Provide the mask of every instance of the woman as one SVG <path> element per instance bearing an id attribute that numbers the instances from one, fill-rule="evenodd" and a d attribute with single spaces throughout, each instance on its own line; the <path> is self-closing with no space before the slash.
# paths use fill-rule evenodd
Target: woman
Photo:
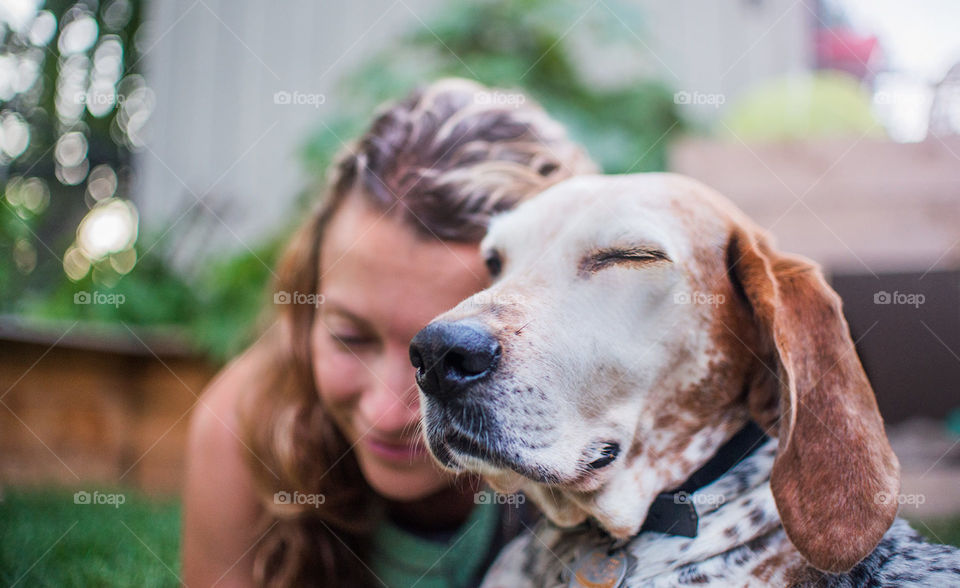
<path id="1" fill-rule="evenodd" d="M 565 178 L 595 167 L 538 106 L 461 79 L 436 82 L 381 112 L 366 133 L 339 157 L 326 197 L 291 242 L 278 270 L 279 321 L 248 351 L 226 368 L 205 392 L 191 422 L 185 501 L 183 554 L 184 580 L 188 585 L 218 585 L 463 586 L 476 584 L 497 551 L 518 530 L 519 520 L 479 491 L 479 480 L 445 473 L 432 461 L 420 437 L 418 396 L 408 355 L 409 339 L 432 318 L 486 285 L 489 279 L 477 249 L 489 217 Z"/>

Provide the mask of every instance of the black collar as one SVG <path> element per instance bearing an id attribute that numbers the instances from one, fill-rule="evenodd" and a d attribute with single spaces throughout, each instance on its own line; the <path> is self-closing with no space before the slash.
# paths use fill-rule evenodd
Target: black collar
<path id="1" fill-rule="evenodd" d="M 697 535 L 699 518 L 695 507 L 690 498 L 691 493 L 712 483 L 739 463 L 754 453 L 768 438 L 762 429 L 751 420 L 746 426 L 720 447 L 714 456 L 677 488 L 671 491 L 658 494 L 650 507 L 640 532 L 655 531 L 671 535 L 693 537 Z"/>

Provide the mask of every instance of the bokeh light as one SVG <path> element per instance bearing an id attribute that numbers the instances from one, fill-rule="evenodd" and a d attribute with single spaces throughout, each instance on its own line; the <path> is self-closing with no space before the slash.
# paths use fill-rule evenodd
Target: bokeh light
<path id="1" fill-rule="evenodd" d="M 153 91 L 147 86 L 143 76 L 134 74 L 126 77 L 120 82 L 118 94 L 124 97 L 115 121 L 121 131 L 120 138 L 127 146 L 133 150 L 141 148 L 145 145 L 146 138 L 144 132 L 147 122 L 155 107 L 155 97 Z"/>
<path id="2" fill-rule="evenodd" d="M 4 21 L 11 28 L 15 31 L 20 32 L 25 30 L 31 23 L 40 5 L 40 0 L 4 0 L 0 5 L 0 20 Z"/>
<path id="3" fill-rule="evenodd" d="M 61 54 L 66 55 L 85 52 L 95 43 L 98 33 L 98 26 L 96 21 L 90 14 L 72 10 L 66 18 L 74 17 L 62 29 L 58 43 Z"/>
<path id="4" fill-rule="evenodd" d="M 110 199 L 98 204 L 87 214 L 78 227 L 76 244 L 82 254 L 92 262 L 102 260 L 112 253 L 118 253 L 132 247 L 136 240 L 138 232 L 138 213 L 132 202 L 116 199 Z"/>
<path id="5" fill-rule="evenodd" d="M 101 12 L 102 20 L 106 28 L 110 30 L 118 30 L 126 26 L 133 14 L 132 6 L 129 0 L 112 0 L 104 4 Z"/>
<path id="6" fill-rule="evenodd" d="M 61 136 L 56 145 L 55 152 L 55 157 L 57 162 L 66 167 L 72 167 L 80 164 L 86 157 L 88 144 L 85 137 L 82 133 L 76 132 L 70 132 Z"/>
<path id="7" fill-rule="evenodd" d="M 37 253 L 36 249 L 31 242 L 25 239 L 19 239 L 14 243 L 13 254 L 13 258 L 15 265 L 20 272 L 24 274 L 28 274 L 33 271 L 36 266 L 37 258 Z"/>
<path id="8" fill-rule="evenodd" d="M 42 213 L 48 206 L 50 199 L 50 193 L 45 181 L 41 178 L 33 177 L 28 178 L 14 177 L 9 180 L 6 186 L 5 197 L 7 201 L 18 213 L 22 217 L 27 216 L 27 213 L 35 215 Z"/>
<path id="9" fill-rule="evenodd" d="M 63 262 L 64 271 L 69 279 L 74 281 L 78 281 L 84 278 L 90 270 L 90 260 L 75 246 L 71 246 L 64 255 Z"/>
<path id="10" fill-rule="evenodd" d="M 130 248 L 123 251 L 118 252 L 109 256 L 110 264 L 113 270 L 122 275 L 131 271 L 136 264 L 137 260 L 137 254 L 136 249 Z"/>
<path id="11" fill-rule="evenodd" d="M 5 155 L 11 159 L 16 158 L 24 152 L 29 144 L 30 138 L 30 130 L 28 124 L 19 113 L 13 112 L 5 112 L 0 120 L 0 147 Z"/>
<path id="12" fill-rule="evenodd" d="M 90 173 L 87 184 L 86 195 L 95 202 L 103 201 L 114 196 L 118 185 L 118 179 L 116 174 L 112 168 L 107 164 L 101 164 L 93 169 Z"/>
<path id="13" fill-rule="evenodd" d="M 28 37 L 31 43 L 39 47 L 46 46 L 52 39 L 57 29 L 57 22 L 55 16 L 49 11 L 45 10 L 39 12 L 35 18 L 31 27 Z"/>
<path id="14" fill-rule="evenodd" d="M 85 135 L 77 131 L 63 134 L 57 142 L 54 152 L 54 156 L 56 164 L 55 172 L 57 177 L 64 185 L 76 185 L 80 183 L 86 178 L 89 167 L 89 162 L 87 158 L 88 144 Z"/>
<path id="15" fill-rule="evenodd" d="M 60 73 L 57 79 L 57 88 L 55 101 L 58 118 L 66 125 L 71 125 L 80 119 L 85 108 L 88 75 L 90 67 L 90 59 L 84 54 L 68 56 L 60 65 Z"/>

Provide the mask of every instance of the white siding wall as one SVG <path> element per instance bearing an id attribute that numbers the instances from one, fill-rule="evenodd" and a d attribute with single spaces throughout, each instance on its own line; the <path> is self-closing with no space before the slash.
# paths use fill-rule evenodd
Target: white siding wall
<path id="1" fill-rule="evenodd" d="M 673 0 L 666 2 L 655 0 L 641 0 L 649 20 L 650 47 L 663 63 L 664 81 L 679 91 L 722 95 L 724 102 L 719 108 L 708 105 L 683 107 L 681 113 L 703 123 L 715 119 L 750 86 L 768 78 L 808 71 L 813 65 L 813 25 L 817 20 L 807 7 L 813 0 Z"/>
<path id="2" fill-rule="evenodd" d="M 434 0 L 368 0 L 362 3 L 303 0 L 262 1 L 194 0 L 155 0 L 149 3 L 151 30 L 143 63 L 149 83 L 156 95 L 156 106 L 151 119 L 147 148 L 138 154 L 139 181 L 135 192 L 145 230 L 162 230 L 183 217 L 166 238 L 178 239 L 179 231 L 202 216 L 203 231 L 192 231 L 193 242 L 176 244 L 179 252 L 251 248 L 289 220 L 290 206 L 306 180 L 297 154 L 306 139 L 342 98 L 333 93 L 338 77 L 426 15 Z M 320 108 L 274 104 L 274 92 L 289 91 L 325 95 L 326 101 Z M 197 202 L 198 196 L 213 212 Z"/>
<path id="3" fill-rule="evenodd" d="M 182 240 L 177 231 L 201 214 L 207 215 L 191 242 L 178 243 L 178 251 L 191 252 L 251 247 L 284 223 L 304 179 L 296 151 L 342 98 L 333 92 L 337 78 L 403 31 L 431 20 L 431 10 L 440 0 L 366 0 L 359 2 L 280 0 L 272 2 L 245 0 L 154 0 L 150 2 L 152 30 L 144 63 L 156 100 L 148 146 L 139 156 L 140 175 L 137 196 L 145 228 L 161 229 L 183 217 L 167 238 Z M 626 38 L 642 47 L 640 59 L 629 58 L 626 66 L 610 68 L 610 55 L 580 54 L 581 67 L 602 78 L 605 69 L 617 76 L 653 72 L 678 91 L 723 94 L 727 103 L 753 82 L 770 76 L 806 69 L 810 52 L 809 11 L 794 0 L 677 0 L 673 1 L 635 0 L 619 4 L 611 0 L 609 4 L 593 5 L 592 10 L 616 10 L 620 6 L 643 12 L 647 19 Z M 273 94 L 280 90 L 325 94 L 327 102 L 320 108 L 274 105 Z M 704 121 L 723 111 L 707 106 L 683 108 L 684 114 Z M 577 27 L 571 29 L 569 39 L 577 47 Z M 197 203 L 196 193 L 213 211 Z"/>

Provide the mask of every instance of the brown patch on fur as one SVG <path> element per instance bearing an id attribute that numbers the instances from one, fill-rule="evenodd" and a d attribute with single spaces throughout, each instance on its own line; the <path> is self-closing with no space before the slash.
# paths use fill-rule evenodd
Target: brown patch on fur
<path id="1" fill-rule="evenodd" d="M 627 456 L 627 464 L 632 465 L 640 455 L 642 447 L 647 453 L 644 457 L 654 464 L 667 464 L 671 471 L 691 472 L 702 463 L 685 461 L 681 457 L 688 448 L 696 433 L 708 427 L 719 425 L 727 429 L 729 437 L 747 420 L 747 412 L 743 407 L 743 394 L 746 376 L 755 360 L 751 347 L 755 344 L 756 337 L 749 311 L 737 296 L 728 277 L 721 250 L 699 247 L 694 252 L 697 278 L 693 284 L 695 291 L 720 302 L 702 312 L 701 328 L 708 333 L 711 341 L 707 351 L 709 357 L 706 375 L 699 380 L 677 389 L 659 406 L 653 424 L 654 430 L 667 431 L 676 440 L 667 447 L 659 450 L 636 439 Z M 713 447 L 702 451 L 702 462 L 711 457 Z M 669 480 L 671 487 L 684 480 Z"/>
<path id="2" fill-rule="evenodd" d="M 635 438 L 632 443 L 627 455 L 628 455 L 631 462 L 638 456 L 639 456 L 644 449 L 644 443 L 640 438 Z"/>
<path id="3" fill-rule="evenodd" d="M 806 564 L 795 565 L 788 569 L 785 575 L 788 586 L 822 586 L 825 574 L 821 571 Z"/>
<path id="4" fill-rule="evenodd" d="M 677 408 L 688 414 L 692 408 L 694 419 L 705 425 L 717 422 L 718 413 L 740 401 L 751 366 L 756 362 L 757 334 L 749 309 L 729 278 L 724 248 L 708 243 L 694 243 L 689 273 L 693 278 L 691 286 L 699 299 L 709 305 L 703 315 L 703 329 L 710 338 L 708 372 L 707 377 L 677 392 Z M 702 201 L 702 194 L 698 193 L 674 200 L 670 206 L 671 212 L 683 222 L 691 234 L 708 234 L 716 229 L 711 223 L 727 225 L 729 211 L 722 208 L 726 201 L 719 200 L 706 203 Z M 719 214 L 712 214 L 705 218 L 702 212 L 705 204 L 722 207 Z"/>
<path id="5" fill-rule="evenodd" d="M 674 413 L 668 412 L 663 414 L 658 415 L 654 423 L 654 427 L 657 429 L 665 429 L 670 430 L 676 428 L 680 423 L 680 418 Z M 639 442 L 636 440 L 635 444 Z"/>
<path id="6" fill-rule="evenodd" d="M 778 552 L 761 561 L 751 572 L 752 576 L 765 583 L 770 584 L 773 575 L 783 570 L 785 565 L 789 562 L 788 554 L 783 552 Z"/>
<path id="7" fill-rule="evenodd" d="M 735 291 L 728 277 L 722 253 L 715 248 L 697 247 L 693 252 L 696 271 L 692 272 L 696 277 L 692 285 L 696 292 L 714 302 L 702 312 L 702 329 L 707 332 L 710 341 L 706 375 L 699 380 L 676 390 L 659 410 L 654 422 L 655 429 L 669 431 L 680 439 L 689 439 L 697 432 L 711 425 L 726 425 L 730 436 L 747 420 L 746 410 L 742 407 L 746 376 L 755 362 L 754 349 L 757 337 L 748 309 Z M 655 457 L 675 462 L 690 443 L 672 445 L 669 454 Z M 712 455 L 709 449 L 704 452 L 704 461 Z"/>

